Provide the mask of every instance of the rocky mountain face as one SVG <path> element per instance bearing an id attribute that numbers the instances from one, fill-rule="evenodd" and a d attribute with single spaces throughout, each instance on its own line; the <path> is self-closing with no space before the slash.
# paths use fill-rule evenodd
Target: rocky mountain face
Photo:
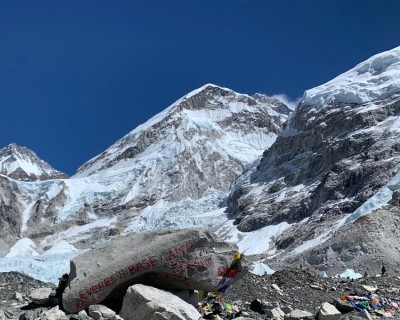
<path id="1" fill-rule="evenodd" d="M 283 129 L 290 110 L 279 101 L 259 94 L 252 96 L 237 93 L 231 90 L 213 85 L 206 85 L 181 98 L 162 112 L 129 133 L 101 154 L 85 164 L 70 179 L 47 179 L 28 183 L 15 180 L 15 175 L 4 177 L 4 184 L 12 191 L 4 205 L 10 204 L 12 195 L 17 199 L 12 210 L 2 215 L 5 227 L 3 232 L 13 244 L 16 239 L 24 237 L 32 239 L 38 246 L 36 250 L 40 253 L 59 245 L 62 240 L 80 249 L 89 247 L 97 241 L 117 234 L 165 228 L 179 228 L 214 225 L 221 220 L 220 216 L 209 213 L 219 208 L 226 199 L 231 186 L 240 174 L 258 160 L 264 150 L 270 147 Z M 28 153 L 27 149 L 14 146 L 8 148 L 24 150 L 23 156 Z M 11 156 L 3 161 L 3 168 L 12 168 L 6 162 Z"/>
<path id="2" fill-rule="evenodd" d="M 361 216 L 384 204 L 390 207 L 398 207 L 398 177 L 400 162 L 400 47 L 374 56 L 322 86 L 306 91 L 302 100 L 288 121 L 288 125 L 271 147 L 264 152 L 261 162 L 255 170 L 250 171 L 240 180 L 230 196 L 229 207 L 239 230 L 252 231 L 268 225 L 278 225 L 283 222 L 291 223 L 291 228 L 284 233 L 274 238 L 271 248 L 275 248 L 282 253 L 279 259 L 301 253 L 326 241 L 341 230 L 347 230 L 347 241 L 354 241 L 359 237 L 352 233 L 356 230 L 362 234 L 362 229 L 345 226 Z M 326 262 L 330 253 L 337 251 L 343 244 L 343 235 L 337 238 L 336 246 L 332 243 L 319 251 L 318 259 L 311 253 L 304 259 L 314 265 Z M 334 262 L 354 260 L 356 256 L 348 252 L 342 256 L 336 252 Z M 352 244 L 354 248 L 366 241 L 365 237 L 370 239 L 376 235 L 369 233 Z"/>
<path id="3" fill-rule="evenodd" d="M 67 178 L 67 175 L 54 169 L 51 165 L 42 160 L 32 151 L 24 147 L 18 146 L 15 144 L 11 144 L 0 150 L 0 207 L 1 243 L 0 250 L 1 254 L 5 254 L 8 248 L 6 243 L 19 236 L 23 223 L 23 213 L 28 202 L 32 200 L 28 190 L 31 183 L 48 180 Z M 20 185 L 26 185 L 25 190 L 17 191 Z"/>

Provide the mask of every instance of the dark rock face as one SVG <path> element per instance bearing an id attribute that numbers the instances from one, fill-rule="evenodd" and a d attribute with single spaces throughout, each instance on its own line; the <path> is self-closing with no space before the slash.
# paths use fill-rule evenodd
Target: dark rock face
<path id="1" fill-rule="evenodd" d="M 289 107 L 280 101 L 274 98 L 269 97 L 259 93 L 257 93 L 252 96 L 252 97 L 258 101 L 269 104 L 274 111 L 278 113 L 284 114 L 288 116 L 292 111 L 292 110 L 288 108 Z"/>
<path id="2" fill-rule="evenodd" d="M 400 114 L 400 101 L 396 96 L 390 99 L 375 102 L 374 107 L 366 111 L 370 104 L 345 107 L 333 102 L 317 111 L 309 106 L 300 104 L 291 120 L 288 128 L 265 153 L 256 171 L 252 173 L 242 187 L 233 193 L 230 198 L 230 207 L 237 219 L 239 229 L 243 231 L 252 231 L 266 225 L 279 223 L 285 221 L 290 223 L 298 222 L 307 217 L 322 219 L 326 219 L 352 212 L 394 176 L 400 163 L 400 133 L 395 130 L 390 130 L 390 126 Z"/>
<path id="3" fill-rule="evenodd" d="M 21 218 L 20 213 L 22 210 L 22 205 L 19 201 L 17 195 L 14 191 L 13 183 L 8 179 L 6 177 L 0 176 L 0 230 L 1 238 L 6 241 L 10 239 L 10 237 L 19 235 L 22 221 Z"/>

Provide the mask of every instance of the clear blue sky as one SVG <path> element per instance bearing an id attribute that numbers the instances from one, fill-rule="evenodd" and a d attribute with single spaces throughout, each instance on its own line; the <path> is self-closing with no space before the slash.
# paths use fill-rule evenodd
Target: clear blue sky
<path id="1" fill-rule="evenodd" d="M 13 142 L 31 149 L 57 169 L 72 175 L 79 166 L 103 151 L 117 140 L 188 92 L 207 83 L 214 83 L 244 93 L 286 94 L 293 99 L 301 96 L 305 90 L 327 81 L 374 54 L 400 45 L 400 0 L 392 0 L 146 0 L 0 0 L 0 148 Z"/>

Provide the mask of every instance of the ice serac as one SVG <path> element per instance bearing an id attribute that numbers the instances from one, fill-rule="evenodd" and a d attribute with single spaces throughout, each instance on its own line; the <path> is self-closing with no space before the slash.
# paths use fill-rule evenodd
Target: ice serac
<path id="1" fill-rule="evenodd" d="M 374 56 L 331 81 L 318 87 L 308 90 L 288 121 L 287 127 L 278 137 L 275 143 L 265 152 L 257 169 L 247 175 L 230 195 L 229 207 L 240 231 L 252 231 L 268 225 L 278 224 L 284 221 L 293 224 L 292 228 L 274 239 L 274 243 L 277 249 L 285 249 L 288 254 L 302 243 L 306 244 L 297 253 L 301 252 L 326 240 L 328 236 L 326 230 L 334 230 L 337 221 L 353 213 L 375 194 L 380 193 L 391 196 L 398 186 L 393 182 L 400 166 L 400 47 Z"/>
<path id="2" fill-rule="evenodd" d="M 211 232 L 201 229 L 188 229 L 179 231 L 132 234 L 115 238 L 108 242 L 102 244 L 72 260 L 68 284 L 62 298 L 64 308 L 69 312 L 75 312 L 108 299 L 122 298 L 125 294 L 127 288 L 136 283 L 144 284 L 163 289 L 175 289 L 217 291 L 222 288 L 228 283 L 230 284 L 234 281 L 234 277 L 224 278 L 237 252 L 236 246 L 221 241 Z"/>

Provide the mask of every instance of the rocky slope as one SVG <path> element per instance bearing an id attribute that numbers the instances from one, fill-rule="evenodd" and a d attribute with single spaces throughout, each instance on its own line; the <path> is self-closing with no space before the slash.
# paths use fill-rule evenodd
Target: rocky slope
<path id="1" fill-rule="evenodd" d="M 284 222 L 292 225 L 289 229 L 275 238 L 270 245 L 270 250 L 277 249 L 281 254 L 280 259 L 301 253 L 324 242 L 335 234 L 344 225 L 351 223 L 357 218 L 396 198 L 394 191 L 399 190 L 398 175 L 400 163 L 400 47 L 374 56 L 354 68 L 323 85 L 307 91 L 291 117 L 285 130 L 265 153 L 257 169 L 249 172 L 238 183 L 231 195 L 229 203 L 232 215 L 239 230 L 252 231 L 268 225 L 278 225 Z M 355 248 L 376 235 L 368 233 L 363 235 L 364 239 L 355 240 L 354 230 L 358 228 L 353 225 L 345 229 Z M 346 259 L 343 255 L 343 261 L 348 262 L 356 256 Z M 380 236 L 386 237 L 386 232 Z"/>
<path id="2" fill-rule="evenodd" d="M 398 231 L 400 227 L 400 208 L 397 206 L 388 206 L 360 218 L 353 223 L 348 224 L 337 230 L 325 240 L 321 240 L 319 245 L 306 251 L 302 252 L 297 255 L 284 258 L 275 259 L 276 267 L 281 268 L 286 265 L 296 264 L 300 263 L 306 266 L 311 266 L 320 270 L 328 271 L 329 276 L 340 273 L 347 268 L 352 268 L 362 274 L 367 273 L 371 275 L 378 273 L 383 265 L 397 275 L 399 271 L 400 251 L 399 240 L 400 242 L 400 235 Z"/>

